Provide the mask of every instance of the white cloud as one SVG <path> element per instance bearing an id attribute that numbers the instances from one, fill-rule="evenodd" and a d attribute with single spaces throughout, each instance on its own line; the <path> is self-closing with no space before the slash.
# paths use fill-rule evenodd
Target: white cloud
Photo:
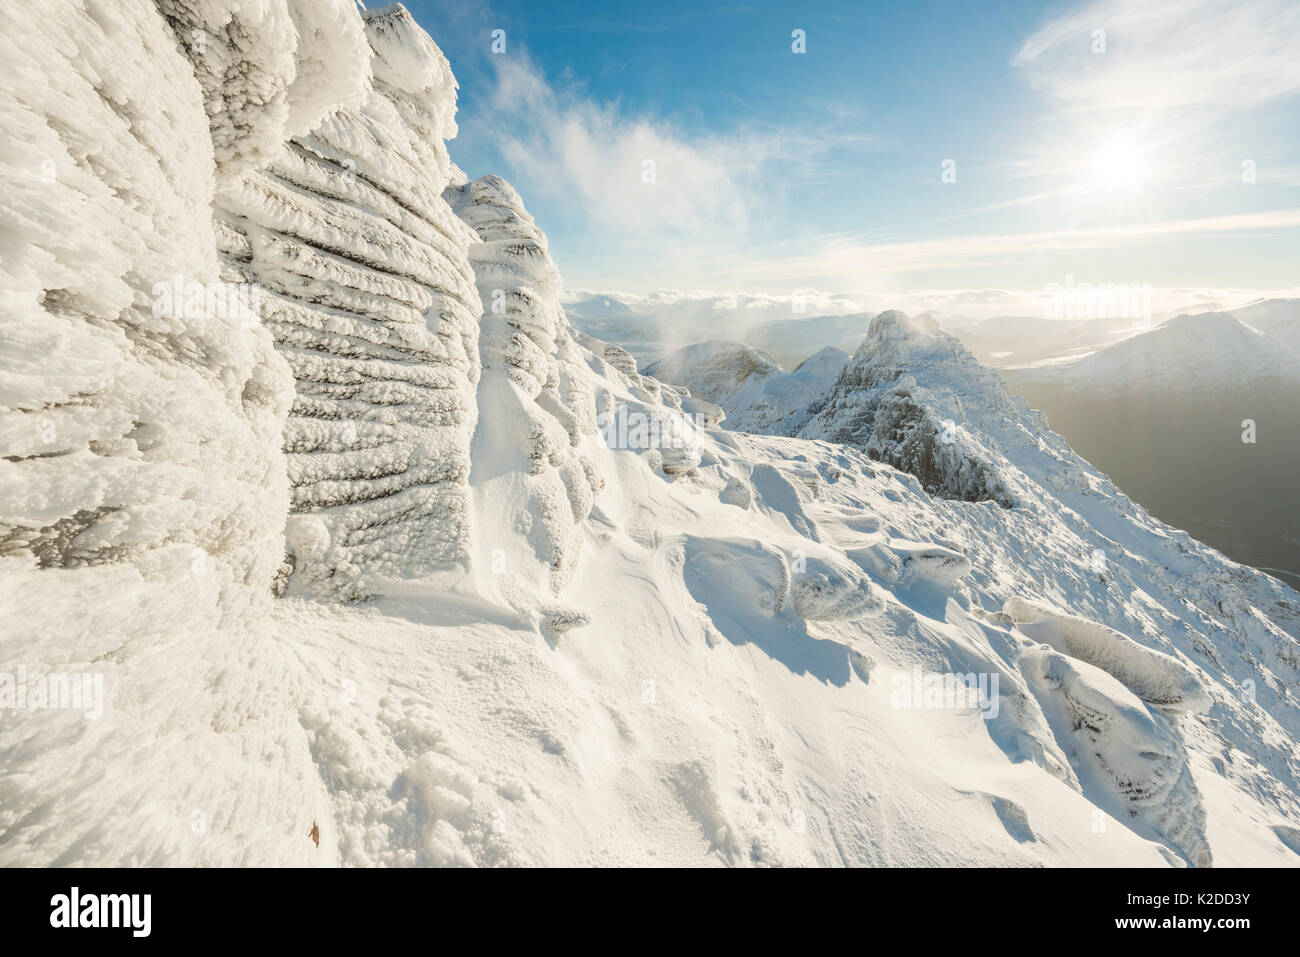
<path id="1" fill-rule="evenodd" d="M 858 127 L 847 128 L 833 111 L 794 123 L 772 124 L 753 120 L 724 130 L 696 133 L 662 117 L 632 115 L 618 103 L 599 103 L 578 88 L 550 82 L 526 55 L 491 59 L 495 75 L 491 124 L 479 124 L 492 137 L 525 196 L 559 199 L 584 231 L 620 254 L 643 255 L 642 270 L 651 263 L 678 268 L 702 255 L 721 255 L 735 261 L 747 257 L 755 226 L 777 219 L 787 194 L 809 183 L 821 184 L 851 175 L 839 162 L 843 153 L 852 155 L 879 148 L 877 136 Z"/>
<path id="2" fill-rule="evenodd" d="M 1076 228 L 994 235 L 978 235 L 889 243 L 872 243 L 849 237 L 836 238 L 807 253 L 752 257 L 742 268 L 730 263 L 731 282 L 746 281 L 756 284 L 800 283 L 818 281 L 851 282 L 854 276 L 883 277 L 917 271 L 965 267 L 1054 250 L 1090 250 L 1114 248 L 1193 235 L 1244 234 L 1300 227 L 1300 208 L 1091 228 Z M 698 264 L 708 269 L 711 263 L 706 259 Z"/>
<path id="3" fill-rule="evenodd" d="M 1023 69 L 1032 83 L 1070 107 L 1084 109 L 1152 109 L 1188 107 L 1233 109 L 1250 106 L 1300 89 L 1300 5 L 1293 0 L 1097 0 L 1047 23 L 1024 43 L 1012 63 Z M 1094 52 L 1094 34 L 1104 30 L 1105 53 Z"/>
<path id="4" fill-rule="evenodd" d="M 586 222 L 631 241 L 643 236 L 649 245 L 667 238 L 689 238 L 698 242 L 743 232 L 747 226 L 758 167 L 770 149 L 747 135 L 690 138 L 666 123 L 623 116 L 615 105 L 602 105 L 584 97 L 554 89 L 526 58 L 514 57 L 498 66 L 494 105 L 499 147 L 510 164 L 538 187 L 573 200 Z"/>

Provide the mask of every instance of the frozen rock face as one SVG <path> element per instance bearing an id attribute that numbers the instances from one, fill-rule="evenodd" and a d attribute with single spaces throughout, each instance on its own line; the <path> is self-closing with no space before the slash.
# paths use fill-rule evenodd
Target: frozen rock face
<path id="1" fill-rule="evenodd" d="M 596 441 L 596 409 L 586 351 L 575 340 L 559 302 L 562 287 L 559 273 L 547 250 L 546 239 L 511 186 L 495 175 L 447 189 L 445 195 L 461 219 L 473 228 L 481 242 L 469 249 L 479 295 L 484 305 L 479 344 L 484 374 L 478 390 L 484 425 L 475 441 L 472 482 L 483 501 L 494 503 L 480 512 L 476 534 L 495 579 L 489 591 L 501 590 L 508 603 L 521 608 L 525 593 L 539 588 L 543 596 L 558 594 L 571 576 L 580 543 L 580 527 L 590 513 L 604 481 L 588 446 Z M 551 613 L 552 622 L 577 623 L 572 615 Z"/>
<path id="2" fill-rule="evenodd" d="M 151 3 L 68 2 L 54 15 L 28 2 L 14 7 L 0 43 L 10 88 L 0 100 L 5 196 L 0 209 L 0 318 L 5 346 L 0 378 L 0 419 L 6 454 L 0 466 L 0 544 L 11 625 L 59 639 L 65 661 L 89 660 L 140 635 L 237 624 L 262 606 L 280 556 L 286 489 L 279 434 L 289 399 L 290 377 L 238 292 L 221 287 L 209 206 L 224 151 L 214 149 L 202 89 L 172 30 Z"/>
<path id="3" fill-rule="evenodd" d="M 916 476 L 929 493 L 968 501 L 993 500 L 1008 508 L 1015 503 L 1005 481 L 976 440 L 960 426 L 960 400 L 919 388 L 908 370 L 920 367 L 934 368 L 937 362 L 956 363 L 968 374 L 980 366 L 955 339 L 942 333 L 930 317 L 911 318 L 893 309 L 874 318 L 866 339 L 836 380 L 822 409 L 798 432 L 800 436 L 847 444 L 863 449 L 870 457 Z"/>
<path id="4" fill-rule="evenodd" d="M 237 184 L 244 173 L 271 163 L 278 155 L 287 137 L 308 130 L 326 114 L 343 105 L 358 105 L 369 76 L 369 58 L 360 21 L 350 0 L 155 0 L 159 11 L 165 16 L 190 59 L 206 106 L 218 171 L 218 188 Z"/>
<path id="5" fill-rule="evenodd" d="M 281 436 L 292 393 L 292 376 L 257 317 L 250 289 L 224 285 L 211 219 L 215 184 L 227 177 L 227 151 L 214 148 L 210 102 L 176 33 L 154 4 L 137 0 L 73 0 L 47 5 L 26 0 L 6 8 L 0 47 L 6 70 L 0 101 L 4 190 L 0 197 L 0 421 L 6 455 L 0 466 L 0 701 L 0 820 L 6 821 L 0 864 L 225 863 L 293 856 L 300 839 L 283 825 L 315 801 L 314 771 L 297 716 L 283 704 L 298 682 L 266 626 L 289 500 Z M 13 707 L 25 668 L 30 692 L 44 687 L 40 674 L 71 676 L 74 708 L 46 693 Z M 263 820 L 238 822 L 240 806 L 264 808 Z"/>
<path id="6" fill-rule="evenodd" d="M 336 109 L 320 123 L 268 152 L 268 165 L 245 173 L 224 191 L 218 210 L 218 234 L 226 275 L 261 287 L 261 316 L 296 378 L 296 393 L 284 434 L 291 491 L 288 567 L 310 589 L 355 599 L 382 587 L 382 579 L 461 575 L 469 563 L 468 475 L 470 442 L 476 419 L 474 387 L 479 371 L 477 318 L 481 308 L 465 249 L 477 239 L 440 196 L 453 170 L 443 140 L 454 135 L 455 83 L 443 53 L 402 7 L 397 5 L 365 13 L 368 72 L 358 75 L 353 47 L 345 42 L 341 57 L 357 88 L 335 90 Z M 293 95 L 297 82 L 288 87 L 289 114 L 309 118 L 320 111 L 318 94 L 301 110 Z"/>

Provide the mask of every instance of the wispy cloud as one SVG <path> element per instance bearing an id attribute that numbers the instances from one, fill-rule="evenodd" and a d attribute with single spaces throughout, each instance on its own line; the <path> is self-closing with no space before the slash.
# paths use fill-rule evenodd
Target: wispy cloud
<path id="1" fill-rule="evenodd" d="M 569 198 L 592 228 L 632 237 L 663 239 L 741 233 L 746 227 L 750 210 L 744 183 L 755 176 L 768 148 L 746 136 L 690 138 L 667 123 L 623 116 L 615 104 L 601 104 L 578 94 L 554 88 L 526 57 L 516 56 L 499 63 L 493 103 L 501 131 L 498 145 L 506 159 L 540 188 Z"/>
<path id="2" fill-rule="evenodd" d="M 1239 109 L 1300 90 L 1300 5 L 1291 0 L 1095 0 L 1046 24 L 1023 43 L 1012 62 L 1038 87 L 1069 107 L 1079 109 L 1156 109 L 1184 107 Z"/>
<path id="3" fill-rule="evenodd" d="M 1300 208 L 1262 212 L 1128 224 L 1110 227 L 1076 228 L 989 235 L 976 235 L 898 242 L 876 242 L 847 235 L 834 237 L 799 251 L 789 246 L 755 251 L 741 264 L 729 258 L 706 256 L 694 264 L 705 275 L 712 273 L 735 285 L 770 288 L 820 282 L 841 285 L 865 280 L 879 281 L 913 272 L 952 269 L 1021 260 L 1049 251 L 1073 251 L 1111 249 L 1199 235 L 1256 235 L 1267 231 L 1300 228 Z"/>
<path id="4" fill-rule="evenodd" d="M 681 254 L 723 249 L 742 256 L 753 223 L 763 220 L 791 189 L 808 182 L 823 183 L 845 174 L 834 153 L 877 149 L 880 143 L 869 131 L 835 129 L 842 117 L 830 110 L 822 123 L 772 125 L 755 121 L 704 133 L 693 132 L 665 117 L 632 115 L 617 102 L 599 103 L 579 88 L 550 81 L 525 54 L 493 59 L 492 132 L 496 146 L 531 195 L 564 200 L 564 209 L 592 235 L 632 254 L 675 246 Z"/>

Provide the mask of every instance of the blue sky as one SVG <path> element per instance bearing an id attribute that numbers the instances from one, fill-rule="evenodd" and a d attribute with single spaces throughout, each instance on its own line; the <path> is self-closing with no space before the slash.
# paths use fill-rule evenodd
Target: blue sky
<path id="1" fill-rule="evenodd" d="M 512 181 L 547 234 L 568 286 L 640 292 L 668 288 L 784 293 L 804 287 L 833 291 L 1036 290 L 1071 275 L 1082 281 L 1149 283 L 1157 287 L 1287 290 L 1300 286 L 1300 8 L 1294 0 L 1183 0 L 1177 3 L 910 2 L 906 4 L 479 3 L 409 0 L 407 5 L 448 55 L 460 84 L 459 136 L 451 155 L 471 177 L 494 171 Z M 505 52 L 492 53 L 492 30 L 505 30 Z M 806 53 L 792 52 L 796 28 L 806 35 Z"/>

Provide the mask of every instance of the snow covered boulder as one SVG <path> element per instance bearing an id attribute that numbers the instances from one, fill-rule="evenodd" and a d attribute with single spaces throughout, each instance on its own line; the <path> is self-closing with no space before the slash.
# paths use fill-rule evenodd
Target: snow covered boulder
<path id="1" fill-rule="evenodd" d="M 1206 710 L 1210 704 L 1210 697 L 1192 672 L 1173 657 L 1141 645 L 1117 631 L 1080 617 L 1062 613 L 1041 603 L 1021 598 L 1012 598 L 1005 603 L 1003 611 L 1025 635 L 1108 672 L 1146 702 L 1175 711 L 1198 712 Z"/>
<path id="2" fill-rule="evenodd" d="M 773 546 L 751 539 L 684 536 L 681 576 L 689 595 L 705 609 L 710 624 L 735 640 L 746 640 L 770 627 L 767 620 L 780 615 L 787 609 L 791 586 L 790 568 L 785 555 Z"/>
<path id="3" fill-rule="evenodd" d="M 828 553 L 824 556 L 799 556 L 794 563 L 791 585 L 793 604 L 796 614 L 808 621 L 854 620 L 877 616 L 884 611 L 884 603 L 869 580 L 855 564 L 833 553 Z"/>
<path id="4" fill-rule="evenodd" d="M 900 577 L 907 579 L 918 578 L 946 586 L 954 586 L 968 576 L 972 569 L 972 563 L 967 556 L 942 545 L 893 541 L 888 547 L 898 556 Z"/>
<path id="5" fill-rule="evenodd" d="M 1212 858 L 1205 831 L 1206 819 L 1201 797 L 1190 770 L 1184 746 L 1164 719 L 1152 713 L 1130 690 L 1103 670 L 1042 645 L 1023 655 L 1021 669 L 1060 744 L 1071 757 L 1085 795 L 1119 819 L 1170 844 L 1195 867 L 1211 866 Z"/>

